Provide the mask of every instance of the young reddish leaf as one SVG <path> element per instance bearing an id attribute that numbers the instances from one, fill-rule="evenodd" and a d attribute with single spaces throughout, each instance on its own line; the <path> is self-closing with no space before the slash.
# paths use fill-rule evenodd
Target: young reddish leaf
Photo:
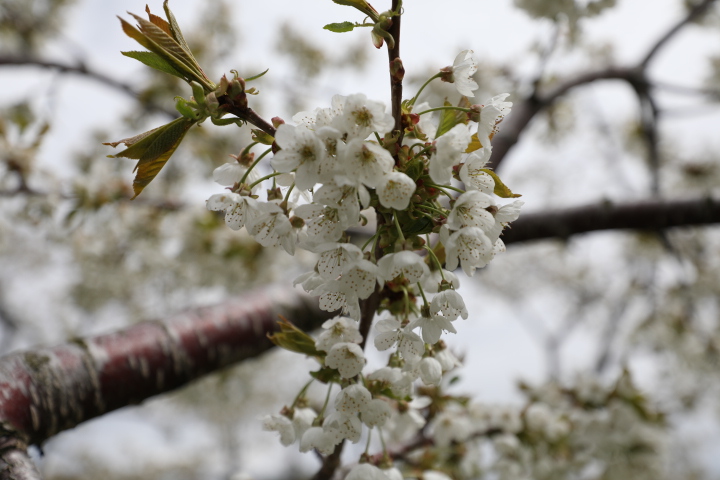
<path id="1" fill-rule="evenodd" d="M 169 36 L 173 37 L 169 23 L 167 21 L 160 17 L 151 13 L 148 5 L 146 5 L 146 12 L 148 15 L 149 20 L 163 30 Z"/>
<path id="2" fill-rule="evenodd" d="M 195 63 L 190 54 L 186 51 L 176 42 L 174 38 L 166 33 L 160 28 L 151 22 L 131 13 L 130 13 L 137 21 L 141 32 L 145 35 L 147 39 L 153 42 L 164 52 L 172 56 L 178 61 L 182 62 L 191 71 L 195 69 Z"/>
<path id="3" fill-rule="evenodd" d="M 523 196 L 519 194 L 514 194 L 501 180 L 496 173 L 491 170 L 487 169 L 481 169 L 481 171 L 486 173 L 490 175 L 493 179 L 495 183 L 494 194 L 502 198 L 515 198 Z"/>
<path id="4" fill-rule="evenodd" d="M 120 21 L 124 32 L 153 53 L 160 57 L 174 69 L 181 73 L 186 80 L 194 80 L 203 85 L 206 91 L 213 91 L 215 86 L 205 75 L 190 52 L 186 50 L 160 27 L 134 14 L 130 13 L 138 22 L 139 30 L 120 17 Z"/>
<path id="5" fill-rule="evenodd" d="M 154 51 L 156 47 L 144 34 L 128 22 L 122 18 L 118 16 L 118 18 L 121 22 L 122 28 L 125 34 L 136 41 L 143 46 L 149 50 Z"/>
<path id="6" fill-rule="evenodd" d="M 129 147 L 123 151 L 109 157 L 113 158 L 124 157 L 139 160 L 135 168 L 136 174 L 133 182 L 134 198 L 138 196 L 147 185 L 154 179 L 182 141 L 185 134 L 195 121 L 184 117 L 180 117 L 170 123 L 139 135 L 115 142 L 105 144 L 115 147 L 121 143 Z"/>

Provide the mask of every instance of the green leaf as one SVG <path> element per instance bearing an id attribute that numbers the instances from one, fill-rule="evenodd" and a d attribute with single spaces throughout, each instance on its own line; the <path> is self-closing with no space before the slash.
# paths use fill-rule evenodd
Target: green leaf
<path id="1" fill-rule="evenodd" d="M 189 53 L 191 51 L 188 45 L 183 36 L 179 26 L 174 16 L 169 8 L 168 4 L 168 0 L 165 0 L 163 6 L 165 12 L 169 22 L 169 26 L 173 37 L 181 47 Z"/>
<path id="2" fill-rule="evenodd" d="M 138 196 L 142 191 L 157 175 L 179 145 L 190 127 L 196 122 L 183 116 L 172 122 L 139 135 L 118 141 L 104 144 L 115 147 L 121 143 L 125 144 L 128 148 L 115 155 L 108 155 L 112 158 L 124 157 L 139 160 L 135 168 L 136 174 L 133 182 L 134 198 Z"/>
<path id="3" fill-rule="evenodd" d="M 150 21 L 154 24 L 160 28 L 168 35 L 175 37 L 172 33 L 170 25 L 167 21 L 160 17 L 151 13 L 150 9 L 147 4 L 145 10 L 147 14 Z"/>
<path id="4" fill-rule="evenodd" d="M 215 86 L 205 75 L 190 52 L 182 47 L 174 38 L 169 35 L 160 27 L 151 22 L 131 13 L 138 23 L 140 30 L 139 30 L 123 19 L 119 17 L 124 32 L 143 46 L 160 57 L 188 81 L 194 80 L 202 85 L 207 92 L 214 90 Z"/>
<path id="5" fill-rule="evenodd" d="M 286 319 L 282 317 L 278 324 L 281 331 L 268 336 L 271 342 L 280 347 L 293 352 L 304 354 L 309 356 L 321 358 L 326 354 L 317 350 L 315 346 L 315 340 L 310 336 L 301 330 Z"/>
<path id="6" fill-rule="evenodd" d="M 332 32 L 339 33 L 350 32 L 355 28 L 354 24 L 348 21 L 340 23 L 333 23 L 325 25 L 323 28 Z"/>
<path id="7" fill-rule="evenodd" d="M 435 138 L 438 138 L 449 131 L 455 126 L 461 123 L 467 123 L 467 116 L 465 112 L 457 110 L 452 110 L 448 109 L 441 112 L 441 116 Z M 444 106 L 452 106 L 452 104 L 445 100 Z"/>
<path id="8" fill-rule="evenodd" d="M 252 129 L 252 139 L 260 143 L 268 146 L 272 145 L 275 140 L 275 138 L 267 133 L 261 130 L 257 129 Z"/>
<path id="9" fill-rule="evenodd" d="M 514 194 L 501 180 L 496 173 L 491 170 L 487 169 L 481 169 L 481 171 L 486 173 L 490 175 L 493 179 L 495 183 L 494 194 L 502 198 L 515 198 L 523 196 L 519 194 Z"/>
<path id="10" fill-rule="evenodd" d="M 256 75 L 252 76 L 248 78 L 245 78 L 245 82 L 253 81 L 262 77 L 269 71 L 269 68 L 264 71 Z"/>
<path id="11" fill-rule="evenodd" d="M 328 367 L 322 367 L 319 371 L 310 372 L 310 375 L 317 380 L 325 384 L 333 382 L 334 383 L 340 383 L 342 379 L 336 369 L 332 369 Z"/>
<path id="12" fill-rule="evenodd" d="M 161 71 L 185 80 L 186 76 L 174 68 L 171 64 L 155 53 L 143 51 L 130 51 L 126 52 L 120 52 L 127 57 L 133 58 L 154 69 Z"/>

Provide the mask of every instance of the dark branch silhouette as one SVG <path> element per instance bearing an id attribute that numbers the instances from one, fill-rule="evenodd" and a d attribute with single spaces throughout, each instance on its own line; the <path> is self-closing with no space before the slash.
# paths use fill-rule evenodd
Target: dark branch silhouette
<path id="1" fill-rule="evenodd" d="M 177 112 L 173 110 L 165 108 L 155 103 L 143 101 L 139 92 L 135 91 L 131 86 L 104 74 L 88 68 L 84 63 L 80 63 L 73 65 L 60 62 L 43 60 L 30 57 L 4 56 L 0 56 L 0 67 L 25 66 L 36 67 L 53 70 L 63 73 L 80 75 L 98 82 L 124 93 L 132 97 L 143 105 L 149 111 L 163 114 L 169 117 L 173 118 L 178 116 Z"/>
<path id="2" fill-rule="evenodd" d="M 647 102 L 655 103 L 650 90 L 652 85 L 647 76 L 647 69 L 650 63 L 675 35 L 690 23 L 700 19 L 717 0 L 704 0 L 689 10 L 687 14 L 660 38 L 655 43 L 634 67 L 612 67 L 579 75 L 575 77 L 561 82 L 546 92 L 542 92 L 541 82 L 536 81 L 532 92 L 525 98 L 515 102 L 512 112 L 503 123 L 499 133 L 492 141 L 493 151 L 489 164 L 490 168 L 496 169 L 501 165 L 507 154 L 518 141 L 528 125 L 537 114 L 552 105 L 561 97 L 578 87 L 602 80 L 621 80 L 627 82 L 639 95 L 643 108 L 648 108 Z M 657 126 L 650 128 L 645 121 L 644 130 L 652 135 Z M 653 156 L 655 147 L 649 145 L 648 156 Z M 650 143 L 654 140 L 646 135 L 646 142 Z M 659 159 L 650 157 L 651 165 Z M 646 120 L 645 116 L 641 115 L 641 119 Z"/>
<path id="3" fill-rule="evenodd" d="M 555 211 L 525 214 L 512 223 L 512 227 L 504 231 L 502 238 L 506 244 L 554 238 L 566 239 L 574 235 L 593 231 L 627 229 L 634 230 L 659 231 L 667 228 L 720 223 L 720 201 L 708 197 L 694 200 L 655 200 L 624 204 L 616 204 L 608 202 Z"/>

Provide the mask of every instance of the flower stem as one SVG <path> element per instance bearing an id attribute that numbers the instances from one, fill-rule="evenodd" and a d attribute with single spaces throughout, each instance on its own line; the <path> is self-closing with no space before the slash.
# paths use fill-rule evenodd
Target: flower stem
<path id="1" fill-rule="evenodd" d="M 429 206 L 429 205 L 422 204 L 418 204 L 414 206 L 417 208 L 422 208 L 433 212 L 438 214 L 445 218 L 446 216 L 447 218 L 447 213 L 434 207 Z"/>
<path id="2" fill-rule="evenodd" d="M 434 79 L 439 78 L 441 77 L 441 73 L 438 73 L 428 79 L 420 88 L 414 97 L 409 101 L 409 105 L 414 105 L 417 100 L 422 92 Z"/>
<path id="3" fill-rule="evenodd" d="M 293 183 L 289 188 L 283 201 L 284 201 L 285 204 L 287 204 L 290 194 L 293 190 L 295 187 L 295 183 Z"/>
<path id="4" fill-rule="evenodd" d="M 435 263 L 439 270 L 441 275 L 442 280 L 445 280 L 444 273 L 443 271 L 441 262 L 440 262 L 432 248 L 430 248 L 428 244 L 427 245 L 426 243 L 425 248 L 434 263 Z M 429 237 L 428 240 L 429 242 Z"/>
<path id="5" fill-rule="evenodd" d="M 249 188 L 251 189 L 255 186 L 263 182 L 264 181 L 282 174 L 282 172 L 276 172 L 269 174 L 259 179 L 255 182 L 250 185 Z"/>
<path id="6" fill-rule="evenodd" d="M 422 115 L 428 113 L 436 111 L 449 110 L 455 110 L 464 112 L 468 113 L 471 112 L 471 109 L 467 108 L 452 106 L 442 106 L 440 107 L 436 107 L 426 110 L 422 112 L 418 113 L 418 115 Z"/>
<path id="7" fill-rule="evenodd" d="M 264 152 L 250 165 L 245 173 L 241 179 L 239 183 L 242 184 L 245 182 L 249 174 L 252 170 L 267 154 L 271 152 L 271 147 Z"/>
<path id="8" fill-rule="evenodd" d="M 362 245 L 361 251 L 364 251 L 367 246 L 377 238 L 379 232 L 376 232 L 373 236 L 368 239 L 363 246 Z"/>
<path id="9" fill-rule="evenodd" d="M 465 193 L 465 191 L 461 189 L 448 185 L 443 185 L 443 186 L 435 184 L 429 183 L 425 185 L 444 191 L 445 189 L 452 190 L 459 193 Z"/>
<path id="10" fill-rule="evenodd" d="M 426 297 L 423 289 L 420 283 L 418 281 L 416 284 L 423 299 L 423 301 L 424 307 L 425 307 L 429 308 L 429 304 Z"/>
<path id="11" fill-rule="evenodd" d="M 403 242 L 405 242 L 405 238 L 402 231 L 397 215 L 395 215 L 397 214 L 393 215 L 393 220 L 400 239 Z"/>
<path id="12" fill-rule="evenodd" d="M 297 404 L 305 395 L 310 385 L 316 380 L 313 378 L 304 385 L 306 386 L 303 387 L 295 398 L 291 406 L 293 409 Z"/>

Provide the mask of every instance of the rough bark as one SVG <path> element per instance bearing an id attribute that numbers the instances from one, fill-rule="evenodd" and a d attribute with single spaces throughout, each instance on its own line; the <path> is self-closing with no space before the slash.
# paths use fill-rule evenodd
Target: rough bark
<path id="1" fill-rule="evenodd" d="M 267 289 L 255 291 L 221 306 L 203 308 L 161 321 L 144 322 L 110 334 L 75 340 L 63 345 L 10 354 L 0 359 L 0 422 L 4 431 L 0 439 L 0 453 L 3 445 L 10 445 L 9 449 L 22 451 L 22 445 L 37 444 L 65 429 L 71 428 L 82 422 L 124 406 L 139 403 L 149 397 L 175 389 L 201 376 L 245 359 L 256 356 L 272 347 L 265 335 L 275 330 L 279 314 L 283 315 L 302 329 L 317 327 L 328 314 L 317 309 L 317 302 L 288 289 Z M 18 459 L 14 454 L 4 460 Z M 1 474 L 0 478 L 13 478 Z"/>

